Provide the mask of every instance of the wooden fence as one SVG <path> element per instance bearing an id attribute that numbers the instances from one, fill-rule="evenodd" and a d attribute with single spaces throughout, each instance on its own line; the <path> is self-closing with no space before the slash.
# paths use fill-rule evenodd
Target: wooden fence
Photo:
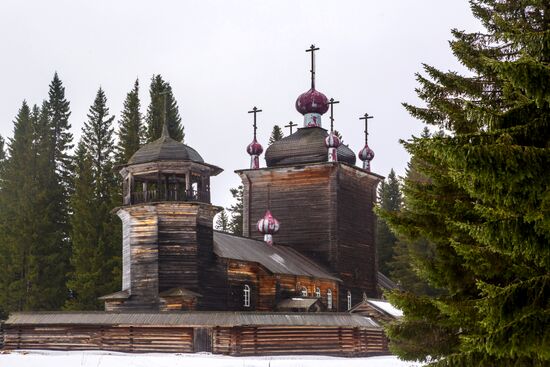
<path id="1" fill-rule="evenodd" d="M 300 326 L 300 327 L 251 326 L 241 327 L 214 327 L 144 326 L 88 325 L 5 325 L 5 334 L 4 349 L 94 350 L 106 350 L 126 352 L 163 352 L 178 353 L 209 352 L 237 356 L 267 355 L 312 354 L 350 356 L 362 356 L 388 353 L 386 338 L 381 330 L 357 328 Z"/>

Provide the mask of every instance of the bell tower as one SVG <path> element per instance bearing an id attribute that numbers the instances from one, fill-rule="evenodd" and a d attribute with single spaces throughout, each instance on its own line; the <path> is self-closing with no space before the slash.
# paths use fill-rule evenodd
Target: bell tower
<path id="1" fill-rule="evenodd" d="M 123 225 L 123 264 L 122 291 L 102 297 L 107 311 L 118 310 L 175 310 L 200 309 L 208 306 L 217 292 L 202 293 L 201 289 L 207 289 L 215 277 L 210 274 L 214 265 L 213 240 L 213 217 L 221 209 L 210 204 L 210 177 L 217 175 L 223 170 L 206 163 L 196 150 L 171 138 L 165 122 L 161 137 L 139 149 L 122 168 L 120 172 L 123 178 L 123 205 L 115 210 Z"/>

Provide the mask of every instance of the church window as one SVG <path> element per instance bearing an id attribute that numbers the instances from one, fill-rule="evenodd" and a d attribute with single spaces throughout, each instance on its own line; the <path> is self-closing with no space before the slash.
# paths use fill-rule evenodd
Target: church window
<path id="1" fill-rule="evenodd" d="M 329 289 L 327 291 L 327 307 L 329 310 L 332 309 L 333 305 L 332 291 L 333 290 Z"/>
<path id="2" fill-rule="evenodd" d="M 347 294 L 347 307 L 348 311 L 351 310 L 352 306 L 352 296 L 350 291 L 348 291 Z"/>
<path id="3" fill-rule="evenodd" d="M 308 292 L 306 287 L 302 287 L 301 290 L 301 294 L 303 297 L 307 297 L 308 296 Z"/>
<path id="4" fill-rule="evenodd" d="M 251 294 L 250 286 L 246 284 L 245 283 L 243 292 L 244 294 L 244 307 L 250 307 L 250 292 Z"/>
<path id="5" fill-rule="evenodd" d="M 321 298 L 321 291 L 319 287 L 316 287 L 315 292 L 315 297 L 317 298 Z"/>

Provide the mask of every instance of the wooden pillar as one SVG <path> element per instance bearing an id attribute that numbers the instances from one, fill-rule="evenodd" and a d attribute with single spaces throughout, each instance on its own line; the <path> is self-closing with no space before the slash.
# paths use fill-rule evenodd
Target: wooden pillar
<path id="1" fill-rule="evenodd" d="M 144 202 L 147 202 L 148 200 L 148 194 L 147 189 L 148 191 L 148 185 L 147 181 L 145 181 L 142 183 L 142 187 Z"/>
<path id="2" fill-rule="evenodd" d="M 129 197 L 129 201 L 130 205 L 133 204 L 132 195 L 132 194 L 134 191 L 134 178 L 131 172 L 128 176 L 129 184 L 128 182 Z"/>
<path id="3" fill-rule="evenodd" d="M 190 196 L 191 184 L 190 178 L 191 172 L 189 169 L 185 174 L 185 184 L 186 200 L 188 200 Z"/>

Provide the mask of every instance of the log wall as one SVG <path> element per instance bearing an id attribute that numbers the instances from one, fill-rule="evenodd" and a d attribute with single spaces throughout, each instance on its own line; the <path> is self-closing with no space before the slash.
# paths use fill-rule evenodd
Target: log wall
<path id="1" fill-rule="evenodd" d="M 376 248 L 374 242 L 376 217 L 373 212 L 373 206 L 376 200 L 376 188 L 380 177 L 356 168 L 337 163 L 297 165 L 297 166 L 238 171 L 242 180 L 244 189 L 243 235 L 258 239 L 262 237 L 255 227 L 255 223 L 262 217 L 268 207 L 281 224 L 279 232 L 274 236 L 274 242 L 291 246 L 318 263 L 327 267 L 340 277 L 344 282 L 340 287 L 339 298 L 334 302 L 341 311 L 347 308 L 347 289 L 352 292 L 352 305 L 360 302 L 364 293 L 369 297 L 378 297 Z"/>
<path id="2" fill-rule="evenodd" d="M 5 349 L 86 350 L 104 350 L 124 352 L 162 352 L 177 353 L 210 352 L 235 356 L 311 354 L 350 356 L 362 356 L 388 353 L 386 340 L 381 329 L 368 329 L 345 327 L 283 326 L 285 327 L 267 326 L 256 327 L 252 326 L 214 327 L 147 326 L 81 325 L 11 325 L 5 329 Z"/>
<path id="3" fill-rule="evenodd" d="M 320 279 L 303 276 L 272 274 L 268 272 L 261 266 L 255 263 L 252 263 L 230 259 L 225 260 L 227 268 L 227 280 L 229 284 L 229 292 L 227 304 L 227 310 L 258 311 L 275 311 L 278 303 L 284 299 L 301 295 L 301 290 L 304 286 L 308 291 L 308 296 L 311 297 L 315 295 L 315 290 L 318 286 L 321 292 L 321 301 L 327 306 L 327 291 L 331 288 L 333 295 L 333 309 L 328 311 L 338 311 L 337 303 L 338 295 L 338 282 L 332 280 Z M 244 286 L 247 285 L 251 288 L 251 302 L 250 307 L 244 307 Z"/>

